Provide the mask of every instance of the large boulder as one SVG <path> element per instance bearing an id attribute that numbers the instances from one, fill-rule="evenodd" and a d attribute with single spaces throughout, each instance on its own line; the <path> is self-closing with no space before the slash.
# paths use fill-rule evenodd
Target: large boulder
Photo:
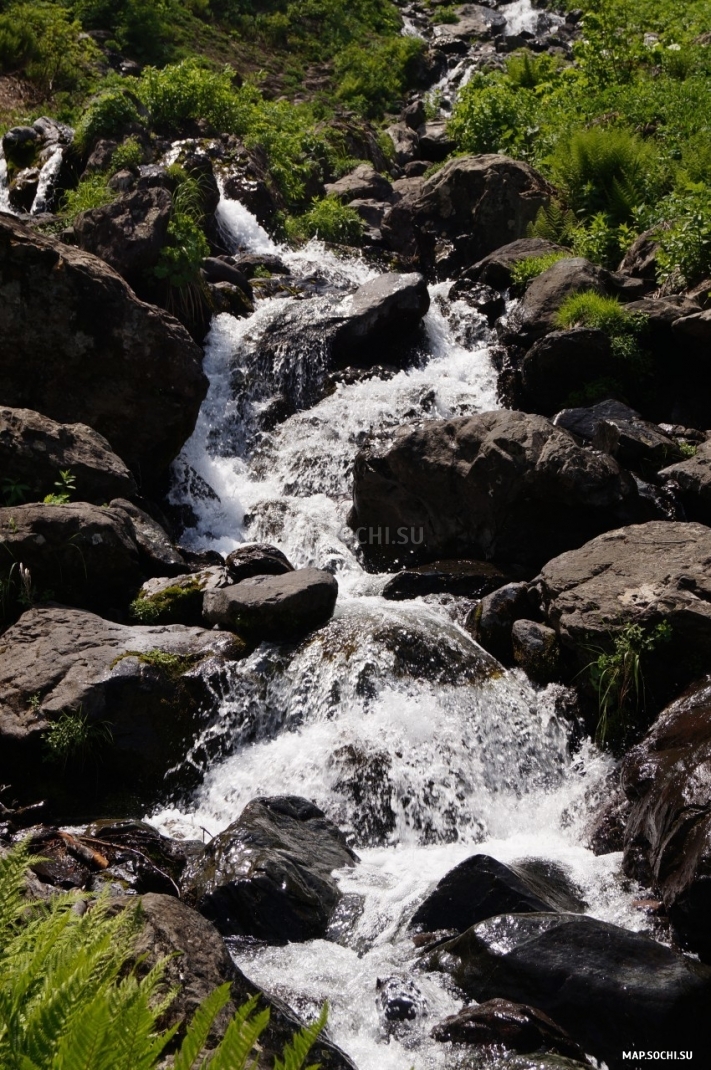
<path id="1" fill-rule="evenodd" d="M 659 646 L 647 667 L 648 693 L 660 702 L 689 684 L 711 657 L 711 529 L 700 524 L 654 521 L 604 533 L 580 548 L 562 555 L 546 563 L 535 583 L 547 621 L 557 632 L 562 644 L 579 668 L 589 665 L 591 648 L 609 648 L 611 640 L 630 624 L 639 625 L 648 635 L 656 625 L 666 622 L 671 632 L 671 640 Z"/>
<path id="2" fill-rule="evenodd" d="M 427 595 L 444 593 L 472 598 L 479 598 L 504 584 L 507 577 L 500 569 L 486 561 L 451 560 L 453 561 L 438 561 L 404 570 L 389 579 L 382 592 L 384 598 L 395 601 L 410 599 Z"/>
<path id="3" fill-rule="evenodd" d="M 622 786 L 631 806 L 627 817 L 624 841 L 624 867 L 625 873 L 658 890 L 679 938 L 685 945 L 711 962 L 711 931 L 708 924 L 711 907 L 711 797 L 708 786 L 711 775 L 711 678 L 706 677 L 661 713 L 646 737 L 625 756 L 622 771 Z"/>
<path id="4" fill-rule="evenodd" d="M 0 403 L 15 407 L 28 407 L 59 421 L 85 423 L 105 437 L 116 452 L 145 483 L 165 471 L 191 433 L 208 384 L 201 368 L 202 353 L 181 325 L 166 312 L 140 302 L 119 275 L 98 258 L 36 233 L 13 217 L 0 214 L 0 331 L 2 335 Z"/>
<path id="5" fill-rule="evenodd" d="M 481 39 L 485 40 L 503 31 L 506 24 L 506 19 L 504 15 L 489 8 L 478 4 L 468 3 L 454 8 L 458 21 L 454 23 L 446 23 L 435 26 L 435 39 L 451 37 L 462 39 L 467 42 L 473 39 Z"/>
<path id="6" fill-rule="evenodd" d="M 332 184 L 327 184 L 325 188 L 327 195 L 339 198 L 342 202 L 348 202 L 358 199 L 388 200 L 392 193 L 392 185 L 386 177 L 375 170 L 371 165 L 363 163 L 359 165 L 351 172 L 345 175 Z"/>
<path id="7" fill-rule="evenodd" d="M 19 596 L 21 583 L 20 564 L 30 571 L 32 592 L 24 591 L 24 601 L 34 597 L 44 600 L 52 599 L 87 608 L 110 609 L 125 605 L 140 582 L 139 559 L 133 531 L 126 518 L 116 512 L 83 502 L 59 505 L 27 504 L 0 509 L 0 576 Z"/>
<path id="8" fill-rule="evenodd" d="M 672 480 L 678 488 L 678 494 L 689 519 L 711 525 L 711 439 L 698 445 L 694 455 L 664 468 L 659 473 L 661 477 Z"/>
<path id="9" fill-rule="evenodd" d="M 582 393 L 589 383 L 614 376 L 617 368 L 609 336 L 601 330 L 580 327 L 570 330 L 554 331 L 534 343 L 523 359 L 520 370 L 523 407 L 550 417 L 572 400 L 576 393 Z"/>
<path id="10" fill-rule="evenodd" d="M 258 575 L 281 575 L 294 570 L 284 553 L 277 548 L 268 544 L 246 544 L 231 552 L 224 561 L 232 583 L 238 583 L 245 579 Z"/>
<path id="11" fill-rule="evenodd" d="M 391 446 L 383 450 L 368 445 L 357 455 L 354 468 L 353 509 L 349 518 L 367 560 L 390 563 L 414 560 L 427 561 L 447 556 L 489 558 L 536 567 L 564 548 L 583 544 L 592 535 L 636 516 L 640 500 L 633 479 L 610 457 L 579 448 L 571 435 L 557 428 L 543 417 L 499 410 L 475 416 L 425 422 L 400 431 Z"/>
<path id="12" fill-rule="evenodd" d="M 592 406 L 565 409 L 555 415 L 554 424 L 563 427 L 584 443 L 613 454 L 622 465 L 637 470 L 656 470 L 674 460 L 681 460 L 683 455 L 678 443 L 658 425 L 643 419 L 639 413 L 619 401 L 608 399 Z M 673 467 L 669 473 L 671 478 L 677 478 Z"/>
<path id="13" fill-rule="evenodd" d="M 486 920 L 438 947 L 426 957 L 427 967 L 451 974 L 457 985 L 478 1003 L 498 997 L 526 1004 L 546 1013 L 589 1053 L 606 1061 L 611 1070 L 622 1070 L 627 1064 L 622 1053 L 631 1050 L 661 1050 L 708 1052 L 708 1027 L 706 1010 L 711 994 L 711 969 L 681 955 L 647 937 L 583 915 L 536 913 L 527 915 L 504 915 Z"/>
<path id="14" fill-rule="evenodd" d="M 501 999 L 491 999 L 480 1005 L 468 1005 L 455 1015 L 447 1017 L 431 1030 L 433 1038 L 440 1041 L 479 1046 L 502 1046 L 507 1050 L 525 1054 L 530 1053 L 552 1052 L 567 1058 L 578 1060 L 583 1065 L 590 1065 L 581 1047 L 563 1030 L 544 1013 L 534 1008 Z"/>
<path id="15" fill-rule="evenodd" d="M 154 187 L 125 194 L 109 204 L 80 214 L 75 220 L 73 226 L 79 248 L 100 258 L 110 265 L 132 285 L 141 287 L 145 273 L 156 266 L 162 249 L 165 244 L 172 210 L 172 197 L 166 188 Z"/>
<path id="16" fill-rule="evenodd" d="M 454 930 L 460 933 L 481 921 L 494 916 L 507 913 L 570 912 L 582 911 L 584 905 L 571 887 L 564 873 L 550 863 L 523 862 L 515 865 L 507 865 L 487 855 L 476 854 L 459 864 L 443 878 L 416 911 L 409 924 L 409 928 L 424 931 Z"/>
<path id="17" fill-rule="evenodd" d="M 123 499 L 114 499 L 109 504 L 109 511 L 123 517 L 127 520 L 138 548 L 141 567 L 144 574 L 151 576 L 175 576 L 185 572 L 186 562 L 162 524 L 134 503 Z"/>
<path id="18" fill-rule="evenodd" d="M 540 208 L 548 203 L 552 190 L 546 181 L 527 164 L 499 155 L 484 155 L 475 157 L 457 157 L 393 206 L 384 224 L 383 233 L 393 249 L 406 255 L 419 256 L 424 266 L 443 275 L 451 275 L 453 271 L 479 261 L 496 249 L 526 235 L 528 226 L 535 218 Z"/>
<path id="19" fill-rule="evenodd" d="M 295 639 L 324 624 L 331 618 L 337 600 L 338 582 L 329 572 L 310 568 L 297 570 L 278 575 L 257 575 L 230 586 L 206 591 L 203 600 L 203 614 L 208 623 L 232 629 L 250 639 L 273 641 Z"/>
<path id="20" fill-rule="evenodd" d="M 30 793 L 33 801 L 46 785 L 59 807 L 69 810 L 85 805 L 87 796 L 99 807 L 111 799 L 122 808 L 136 794 L 143 802 L 159 800 L 171 788 L 164 775 L 184 759 L 199 730 L 214 712 L 216 690 L 227 662 L 244 655 L 244 644 L 232 634 L 182 626 L 132 627 L 107 621 L 82 610 L 56 606 L 30 609 L 2 637 L 0 675 L 0 777 L 19 794 Z M 57 752 L 58 765 L 47 761 L 47 738 L 52 739 L 51 726 L 69 717 L 76 729 L 76 746 Z M 187 787 L 185 769 L 179 786 Z"/>
<path id="21" fill-rule="evenodd" d="M 565 248 L 551 241 L 541 238 L 520 238 L 495 250 L 466 271 L 465 276 L 473 281 L 480 282 L 502 291 L 510 287 L 513 280 L 513 268 L 519 262 L 556 253 L 569 253 Z"/>
<path id="22" fill-rule="evenodd" d="M 185 896 L 225 934 L 249 935 L 276 944 L 322 938 L 341 895 L 332 873 L 336 869 L 352 866 L 357 859 L 343 835 L 318 807 L 303 798 L 286 796 L 255 799 L 247 805 L 238 819 L 206 845 L 204 853 L 188 865 L 183 883 Z"/>
<path id="23" fill-rule="evenodd" d="M 153 577 L 144 583 L 131 607 L 133 616 L 142 623 L 203 625 L 203 598 L 206 591 L 229 586 L 232 582 L 225 567 L 214 565 L 188 574 L 164 577 Z"/>
<path id="24" fill-rule="evenodd" d="M 165 1014 L 164 1021 L 167 1026 L 177 1025 L 182 1036 L 199 1005 L 222 984 L 231 983 L 231 999 L 212 1027 L 204 1053 L 215 1048 L 235 1011 L 249 999 L 258 995 L 257 1012 L 269 1008 L 269 1021 L 260 1039 L 256 1070 L 271 1070 L 276 1057 L 282 1058 L 285 1046 L 305 1023 L 276 996 L 267 995 L 235 966 L 219 933 L 211 923 L 186 904 L 168 895 L 146 894 L 140 898 L 140 909 L 144 925 L 137 939 L 135 954 L 139 969 L 144 972 L 163 961 L 167 986 L 176 990 L 176 997 Z M 323 1035 L 312 1048 L 311 1057 L 325 1070 L 355 1070 L 352 1061 Z"/>
<path id="25" fill-rule="evenodd" d="M 424 278 L 417 273 L 403 274 L 389 273 L 364 284 L 347 300 L 342 323 L 337 326 L 332 345 L 333 360 L 337 367 L 352 364 L 369 367 L 374 363 L 373 347 L 382 349 L 414 332 L 427 312 L 430 304 L 429 294 Z"/>
<path id="26" fill-rule="evenodd" d="M 0 407 L 0 468 L 6 488 L 11 484 L 17 487 L 20 499 L 40 499 L 56 491 L 60 471 L 70 471 L 75 481 L 75 493 L 78 499 L 102 504 L 116 497 L 134 497 L 137 493 L 135 479 L 125 464 L 112 450 L 108 442 L 97 432 L 84 424 L 62 424 L 29 409 Z"/>

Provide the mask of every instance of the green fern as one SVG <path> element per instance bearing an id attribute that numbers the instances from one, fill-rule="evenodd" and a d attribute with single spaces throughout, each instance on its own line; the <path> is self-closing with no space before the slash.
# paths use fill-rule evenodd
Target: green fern
<path id="1" fill-rule="evenodd" d="M 317 1020 L 296 1034 L 284 1050 L 284 1060 L 275 1059 L 274 1070 L 303 1070 L 305 1061 L 313 1045 L 326 1024 L 328 1013 L 328 1005 L 325 1004 Z M 313 1064 L 304 1070 L 318 1070 L 318 1066 Z"/>

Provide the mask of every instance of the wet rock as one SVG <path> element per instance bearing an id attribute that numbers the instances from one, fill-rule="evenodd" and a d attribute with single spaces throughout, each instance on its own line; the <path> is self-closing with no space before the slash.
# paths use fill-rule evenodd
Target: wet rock
<path id="1" fill-rule="evenodd" d="M 414 598 L 432 594 L 446 593 L 473 598 L 478 598 L 506 582 L 506 574 L 488 562 L 454 560 L 452 561 L 438 561 L 402 571 L 389 580 L 383 589 L 383 597 L 394 601 Z"/>
<path id="2" fill-rule="evenodd" d="M 413 1021 L 426 1012 L 426 1001 L 420 989 L 412 980 L 395 976 L 382 979 L 378 978 L 376 982 L 376 1001 L 386 1021 L 390 1023 Z"/>
<path id="3" fill-rule="evenodd" d="M 295 570 L 284 554 L 276 547 L 266 544 L 249 544 L 232 551 L 227 557 L 225 563 L 232 583 L 236 584 L 245 579 L 260 575 L 282 575 Z"/>
<path id="4" fill-rule="evenodd" d="M 521 620 L 513 623 L 511 634 L 514 661 L 533 680 L 540 683 L 548 683 L 555 679 L 559 671 L 560 651 L 556 631 L 539 623 L 526 620 Z"/>
<path id="5" fill-rule="evenodd" d="M 225 934 L 250 935 L 274 944 L 316 939 L 324 936 L 332 913 L 340 897 L 338 886 L 332 875 L 333 870 L 353 865 L 357 858 L 348 846 L 343 835 L 318 807 L 301 797 L 257 798 L 247 805 L 238 819 L 209 843 L 203 854 L 189 865 L 183 884 L 186 897 Z"/>
<path id="6" fill-rule="evenodd" d="M 15 209 L 21 212 L 30 212 L 35 200 L 40 180 L 40 169 L 32 167 L 24 169 L 17 173 L 10 183 L 8 197 L 10 205 Z"/>
<path id="7" fill-rule="evenodd" d="M 558 244 L 542 238 L 520 238 L 497 249 L 466 270 L 465 276 L 473 281 L 482 282 L 501 291 L 507 290 L 512 285 L 512 270 L 517 263 L 523 260 L 545 256 L 551 253 L 567 253 L 568 251 Z"/>
<path id="8" fill-rule="evenodd" d="M 429 308 L 429 296 L 425 280 L 421 275 L 388 273 L 360 286 L 348 301 L 343 323 L 337 327 L 332 345 L 333 360 L 337 366 L 352 363 L 368 366 L 373 362 L 373 347 L 381 348 L 414 332 Z"/>
<path id="9" fill-rule="evenodd" d="M 235 966 L 219 933 L 211 923 L 186 904 L 170 896 L 150 894 L 142 896 L 140 903 L 145 922 L 136 947 L 136 958 L 148 956 L 139 968 L 146 971 L 160 961 L 166 960 L 166 985 L 177 990 L 177 995 L 166 1014 L 166 1025 L 180 1024 L 180 1036 L 203 1000 L 222 984 L 231 982 L 231 1000 L 218 1018 L 208 1038 L 206 1052 L 216 1046 L 236 1009 L 255 994 L 259 996 L 258 1011 L 270 1008 L 269 1022 L 260 1039 L 257 1070 L 272 1070 L 275 1057 L 282 1058 L 285 1045 L 304 1024 L 294 1012 L 276 996 L 267 996 Z M 311 1057 L 325 1070 L 356 1070 L 351 1060 L 325 1037 L 321 1037 L 312 1048 Z"/>
<path id="10" fill-rule="evenodd" d="M 252 300 L 248 297 L 243 288 L 228 282 L 221 281 L 216 283 L 208 283 L 209 300 L 213 313 L 226 313 L 239 318 L 249 316 L 254 310 Z"/>
<path id="11" fill-rule="evenodd" d="M 248 279 L 252 279 L 259 268 L 273 275 L 290 275 L 290 269 L 278 256 L 269 254 L 245 254 L 233 259 L 236 268 Z"/>
<path id="12" fill-rule="evenodd" d="M 212 566 L 189 574 L 166 577 L 154 577 L 143 584 L 132 606 L 133 616 L 142 623 L 199 625 L 203 624 L 203 596 L 205 591 L 218 589 L 231 585 L 231 578 L 223 566 Z"/>
<path id="13" fill-rule="evenodd" d="M 226 663 L 244 655 L 245 647 L 234 635 L 180 626 L 134 627 L 113 623 L 81 610 L 55 606 L 30 609 L 2 637 L 0 676 L 0 774 L 18 793 L 49 794 L 63 813 L 85 810 L 89 798 L 95 807 L 147 806 L 165 797 L 173 782 L 165 774 L 181 762 L 214 708 L 215 698 Z M 45 736 L 51 724 L 68 715 L 83 719 L 87 746 L 66 754 L 66 766 L 46 761 Z M 181 789 L 190 786 L 189 771 L 180 771 Z"/>
<path id="14" fill-rule="evenodd" d="M 191 433 L 208 383 L 201 369 L 202 354 L 183 327 L 167 313 L 139 301 L 124 282 L 107 264 L 95 257 L 38 234 L 7 215 L 0 218 L 0 328 L 4 339 L 0 361 L 3 405 L 33 409 L 57 421 L 85 423 L 105 437 L 115 451 L 146 484 L 163 473 Z"/>
<path id="15" fill-rule="evenodd" d="M 609 337 L 603 331 L 580 327 L 572 330 L 554 331 L 536 342 L 524 357 L 521 367 L 521 383 L 525 407 L 549 416 L 568 403 L 572 395 L 583 390 L 590 382 L 614 375 L 616 366 Z"/>
<path id="16" fill-rule="evenodd" d="M 123 516 L 128 520 L 138 549 L 140 562 L 143 573 L 152 576 L 176 576 L 185 571 L 185 560 L 162 525 L 145 511 L 133 503 L 124 499 L 115 499 L 109 503 L 109 510 Z"/>
<path id="17" fill-rule="evenodd" d="M 468 3 L 455 8 L 458 19 L 457 23 L 436 25 L 434 29 L 435 39 L 449 37 L 461 39 L 468 41 L 472 39 L 486 40 L 502 32 L 506 24 L 505 15 L 480 5 Z"/>
<path id="18" fill-rule="evenodd" d="M 223 182 L 223 190 L 225 197 L 241 202 L 257 219 L 261 226 L 267 227 L 271 226 L 277 213 L 286 209 L 284 200 L 269 172 L 268 160 L 264 151 L 260 148 L 248 149 L 235 139 L 235 144 L 231 146 L 234 155 L 229 165 L 229 171 Z"/>
<path id="19" fill-rule="evenodd" d="M 498 997 L 536 1007 L 557 1022 L 586 1052 L 606 1061 L 612 1070 L 620 1070 L 626 1065 L 621 1054 L 626 1050 L 707 1050 L 707 1025 L 702 1008 L 706 1006 L 711 992 L 711 969 L 676 953 L 641 934 L 634 933 L 590 917 L 577 915 L 533 914 L 497 916 L 479 924 L 425 956 L 426 967 L 449 973 L 466 994 L 480 1003 Z"/>
<path id="20" fill-rule="evenodd" d="M 6 159 L 21 166 L 27 161 L 27 157 L 33 155 L 37 148 L 40 137 L 39 131 L 32 126 L 16 126 L 7 131 L 2 138 L 2 145 L 3 153 Z"/>
<path id="21" fill-rule="evenodd" d="M 531 1053 L 550 1052 L 580 1061 L 584 1066 L 588 1062 L 581 1047 L 547 1015 L 535 1008 L 501 999 L 491 999 L 482 1004 L 464 1007 L 460 1012 L 445 1019 L 434 1028 L 431 1034 L 435 1040 L 454 1043 L 480 1046 L 501 1045 L 507 1049 L 524 1054 Z"/>
<path id="22" fill-rule="evenodd" d="M 0 509 L 0 546 L 3 550 L 0 576 L 25 600 L 52 599 L 87 608 L 105 610 L 124 605 L 140 582 L 139 561 L 133 530 L 125 517 L 117 512 L 81 502 L 61 505 L 27 504 Z M 29 590 L 22 592 L 23 582 L 19 573 L 20 563 L 30 571 Z"/>
<path id="23" fill-rule="evenodd" d="M 392 193 L 392 187 L 388 179 L 368 164 L 361 164 L 348 174 L 325 187 L 327 195 L 338 198 L 345 203 L 358 199 L 388 200 Z"/>
<path id="24" fill-rule="evenodd" d="M 412 130 L 416 131 L 426 122 L 426 108 L 423 98 L 418 98 L 404 108 L 401 117 L 403 122 Z"/>
<path id="25" fill-rule="evenodd" d="M 206 592 L 203 602 L 205 619 L 211 624 L 229 628 L 255 641 L 282 641 L 297 638 L 326 623 L 333 614 L 338 592 L 338 583 L 331 574 L 317 569 L 309 568 L 288 572 L 282 575 L 255 575 L 229 587 Z"/>
<path id="26" fill-rule="evenodd" d="M 623 627 L 633 623 L 648 629 L 665 620 L 671 629 L 671 640 L 659 646 L 647 666 L 647 693 L 660 703 L 698 677 L 699 668 L 711 655 L 711 529 L 699 524 L 654 521 L 609 532 L 546 563 L 535 583 L 547 623 L 556 629 L 562 644 L 580 668 L 589 663 L 591 646 L 606 648 Z"/>
<path id="27" fill-rule="evenodd" d="M 636 469 L 643 468 L 655 470 L 675 459 L 681 460 L 682 452 L 677 442 L 662 430 L 658 425 L 643 419 L 637 411 L 618 401 L 606 400 L 587 408 L 564 409 L 555 416 L 554 423 L 571 432 L 575 437 L 597 449 L 608 449 L 626 467 Z"/>
<path id="28" fill-rule="evenodd" d="M 625 831 L 629 815 L 630 803 L 622 794 L 619 785 L 619 777 L 618 782 L 610 787 L 610 798 L 600 813 L 596 815 L 591 825 L 589 833 L 589 842 L 590 848 L 596 856 L 623 851 Z"/>
<path id="29" fill-rule="evenodd" d="M 416 911 L 408 926 L 416 931 L 432 932 L 454 930 L 460 933 L 488 918 L 503 914 L 519 914 L 545 912 L 582 912 L 585 905 L 562 869 L 551 863 L 524 862 L 514 865 L 506 865 L 486 855 L 476 854 L 459 864 L 443 878 Z"/>
<path id="30" fill-rule="evenodd" d="M 460 278 L 450 288 L 448 296 L 449 300 L 463 300 L 487 319 L 492 327 L 496 319 L 505 312 L 506 304 L 504 297 L 493 288 L 481 283 L 476 283 L 464 278 Z"/>
<path id="31" fill-rule="evenodd" d="M 419 147 L 419 139 L 417 131 L 404 123 L 398 123 L 387 128 L 386 133 L 393 143 L 396 162 L 402 166 L 411 161 L 418 158 L 420 154 Z"/>
<path id="32" fill-rule="evenodd" d="M 711 772 L 711 678 L 705 677 L 662 712 L 645 738 L 625 756 L 622 771 L 622 785 L 630 805 L 624 837 L 624 869 L 627 874 L 658 890 L 678 937 L 685 946 L 711 962 L 711 933 L 708 922 L 711 905 L 711 800 L 707 789 Z"/>
<path id="33" fill-rule="evenodd" d="M 501 411 L 470 417 L 428 421 L 412 428 L 403 427 L 386 450 L 368 445 L 357 454 L 354 469 L 353 508 L 349 517 L 367 561 L 385 563 L 435 560 L 442 557 L 475 557 L 528 565 L 541 564 L 559 549 L 582 544 L 593 532 L 619 525 L 621 517 L 637 515 L 639 500 L 636 485 L 611 457 L 580 449 L 571 436 L 541 417 L 515 412 Z M 418 533 L 414 538 L 399 538 L 402 529 Z"/>
<path id="34" fill-rule="evenodd" d="M 100 434 L 83 424 L 62 424 L 31 410 L 0 407 L 0 468 L 7 483 L 18 487 L 17 494 L 26 500 L 39 499 L 58 490 L 56 486 L 61 471 L 70 471 L 75 480 L 75 497 L 100 504 L 114 497 L 133 497 L 138 493 L 134 477 Z"/>
<path id="35" fill-rule="evenodd" d="M 104 855 L 109 864 L 108 868 L 100 870 L 100 880 L 95 879 L 94 886 L 99 891 L 102 881 L 118 882 L 137 895 L 153 893 L 179 897 L 179 881 L 188 860 L 203 850 L 201 841 L 178 840 L 165 836 L 146 821 L 127 819 L 99 819 L 86 828 L 80 842 L 90 850 Z"/>
<path id="36" fill-rule="evenodd" d="M 495 657 L 506 664 L 513 663 L 512 632 L 513 624 L 517 621 L 535 618 L 535 606 L 527 584 L 520 581 L 504 585 L 486 596 L 481 601 L 468 615 L 465 624 L 480 645 Z"/>
<path id="37" fill-rule="evenodd" d="M 555 317 L 561 306 L 568 297 L 583 291 L 617 297 L 631 302 L 645 292 L 645 284 L 641 281 L 614 274 L 578 256 L 559 260 L 530 283 L 520 303 L 511 316 L 505 332 L 506 337 L 520 344 L 529 345 L 555 328 Z"/>
<path id="38" fill-rule="evenodd" d="M 694 455 L 661 470 L 659 474 L 661 478 L 672 480 L 678 488 L 678 493 L 689 520 L 696 520 L 706 524 L 711 524 L 711 440 L 699 444 Z"/>
<path id="39" fill-rule="evenodd" d="M 234 285 L 242 291 L 252 301 L 253 293 L 246 274 L 235 264 L 226 259 L 211 257 L 202 260 L 201 269 L 208 282 L 215 283 L 226 283 Z"/>
<path id="40" fill-rule="evenodd" d="M 133 286 L 141 286 L 145 273 L 156 266 L 161 250 L 165 244 L 172 210 L 172 197 L 166 189 L 151 188 L 122 195 L 109 205 L 93 209 L 78 216 L 73 223 L 79 248 L 100 258 L 111 266 Z"/>
<path id="41" fill-rule="evenodd" d="M 419 149 L 421 157 L 427 161 L 440 162 L 445 160 L 455 147 L 455 143 L 448 133 L 448 121 L 443 119 L 425 123 L 419 133 Z"/>

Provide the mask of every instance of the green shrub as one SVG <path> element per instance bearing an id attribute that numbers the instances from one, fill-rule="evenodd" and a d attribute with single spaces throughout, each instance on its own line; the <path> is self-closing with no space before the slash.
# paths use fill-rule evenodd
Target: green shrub
<path id="1" fill-rule="evenodd" d="M 221 132 L 241 132 L 249 105 L 254 102 L 254 94 L 236 91 L 233 82 L 233 71 L 227 67 L 220 71 L 208 70 L 196 60 L 190 59 L 160 70 L 151 66 L 143 72 L 139 85 L 141 99 L 148 109 L 153 125 L 171 132 L 178 131 L 188 121 L 202 119 Z"/>
<path id="2" fill-rule="evenodd" d="M 97 139 L 121 136 L 126 127 L 140 120 L 136 102 L 132 95 L 118 89 L 112 89 L 103 93 L 89 105 L 76 129 L 75 140 L 81 149 L 88 149 Z"/>
<path id="3" fill-rule="evenodd" d="M 43 734 L 44 753 L 47 761 L 60 764 L 65 768 L 69 764 L 75 764 L 83 767 L 88 762 L 96 762 L 100 757 L 102 751 L 113 742 L 110 726 L 103 722 L 91 722 L 81 709 L 64 711 L 49 727 Z"/>
<path id="4" fill-rule="evenodd" d="M 561 68 L 562 62 L 559 57 L 554 57 L 544 53 L 537 55 L 525 49 L 514 53 L 506 62 L 506 73 L 509 83 L 517 88 L 532 89 L 551 81 Z"/>
<path id="5" fill-rule="evenodd" d="M 569 296 L 562 304 L 555 317 L 556 326 L 565 329 L 582 326 L 600 330 L 612 337 L 627 335 L 637 336 L 647 324 L 647 317 L 638 313 L 631 313 L 615 298 L 603 296 L 593 292 L 584 292 Z"/>
<path id="6" fill-rule="evenodd" d="M 166 958 L 147 971 L 133 949 L 145 923 L 139 907 L 112 910 L 110 898 L 98 898 L 84 912 L 74 909 L 85 898 L 72 893 L 56 894 L 47 901 L 28 902 L 23 893 L 28 867 L 39 860 L 22 844 L 0 857 L 0 1065 L 8 1070 L 155 1070 L 171 1041 L 175 1046 L 179 1024 L 164 1030 L 158 1024 L 177 994 L 165 987 Z M 204 1000 L 198 1008 L 171 1063 L 176 1070 L 241 1070 L 256 1065 L 255 1047 L 269 1020 L 269 1009 L 257 1012 L 258 995 L 238 1009 L 216 1050 L 205 1061 L 200 1057 L 213 1024 L 230 999 L 231 983 L 225 983 Z M 297 1033 L 284 1050 L 283 1059 L 275 1059 L 274 1070 L 301 1070 L 326 1020 L 326 1007 L 316 1022 Z"/>
<path id="7" fill-rule="evenodd" d="M 336 58 L 334 66 L 338 87 L 337 96 L 369 117 L 377 117 L 394 108 L 399 101 L 411 78 L 418 60 L 422 54 L 424 43 L 420 39 L 411 37 L 399 37 L 363 46 L 354 44 L 343 50 Z"/>
<path id="8" fill-rule="evenodd" d="M 711 200 L 708 187 L 698 186 L 682 193 L 673 195 L 658 209 L 657 217 L 668 220 L 670 225 L 660 233 L 660 247 L 657 257 L 659 281 L 676 285 L 680 290 L 685 285 L 691 285 L 711 275 Z"/>
<path id="9" fill-rule="evenodd" d="M 84 212 L 110 203 L 115 199 L 115 194 L 107 185 L 106 174 L 94 174 L 83 179 L 75 189 L 67 191 L 64 195 L 61 206 L 61 213 L 72 219 Z"/>
<path id="10" fill-rule="evenodd" d="M 313 237 L 331 243 L 357 246 L 362 242 L 363 224 L 355 210 L 343 204 L 335 197 L 327 197 L 314 203 L 311 209 L 300 217 L 287 219 L 286 224 L 287 237 L 291 240 L 307 240 Z"/>
<path id="11" fill-rule="evenodd" d="M 180 12 L 180 4 L 172 0 L 73 0 L 72 7 L 86 28 L 110 31 L 120 49 L 128 51 L 130 55 L 144 62 L 154 62 L 163 59 L 170 53 L 173 36 L 173 25 L 176 17 Z"/>
<path id="12" fill-rule="evenodd" d="M 460 20 L 455 8 L 447 6 L 438 6 L 433 13 L 432 20 L 433 24 L 457 24 Z"/>
<path id="13" fill-rule="evenodd" d="M 121 145 L 119 145 L 112 155 L 111 164 L 111 168 L 114 173 L 124 169 L 133 169 L 138 167 L 143 161 L 144 156 L 142 147 L 135 137 L 130 137 L 125 139 Z"/>
<path id="14" fill-rule="evenodd" d="M 566 251 L 553 251 L 541 256 L 524 258 L 514 264 L 511 272 L 513 285 L 522 288 L 562 259 L 570 258 L 571 254 Z"/>
<path id="15" fill-rule="evenodd" d="M 93 41 L 81 35 L 82 25 L 73 18 L 67 8 L 51 3 L 19 3 L 2 4 L 0 16 L 0 70 L 7 71 L 21 70 L 44 90 L 51 92 L 75 87 L 87 78 L 99 54 Z"/>
<path id="16" fill-rule="evenodd" d="M 536 125 L 537 98 L 532 94 L 518 91 L 504 79 L 494 80 L 481 75 L 475 77 L 461 90 L 453 116 L 448 129 L 462 151 L 475 154 L 499 152 L 515 156 L 527 155 L 531 148 Z"/>

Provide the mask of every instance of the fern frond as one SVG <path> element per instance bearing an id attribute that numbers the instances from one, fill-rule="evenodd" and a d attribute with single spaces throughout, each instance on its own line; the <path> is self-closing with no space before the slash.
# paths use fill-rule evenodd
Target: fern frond
<path id="1" fill-rule="evenodd" d="M 216 1018 L 229 1001 L 230 997 L 231 986 L 229 982 L 219 987 L 200 1004 L 194 1015 L 180 1049 L 175 1058 L 173 1070 L 192 1070 L 196 1060 L 204 1047 L 211 1028 Z"/>
<path id="2" fill-rule="evenodd" d="M 253 1052 L 255 1045 L 269 1022 L 270 1013 L 268 1008 L 258 1014 L 254 1014 L 259 997 L 257 994 L 238 1009 L 228 1027 L 216 1051 L 210 1055 L 203 1065 L 206 1070 L 246 1070 L 250 1056 Z M 255 1070 L 257 1063 L 257 1056 L 249 1064 L 249 1070 Z"/>
<path id="3" fill-rule="evenodd" d="M 328 1004 L 325 1003 L 317 1019 L 311 1024 L 306 1026 L 295 1035 L 292 1040 L 285 1048 L 283 1061 L 277 1058 L 274 1064 L 274 1070 L 303 1070 L 306 1059 L 311 1049 L 326 1025 L 328 1017 Z M 305 1069 L 308 1070 L 318 1070 L 318 1064 Z"/>

